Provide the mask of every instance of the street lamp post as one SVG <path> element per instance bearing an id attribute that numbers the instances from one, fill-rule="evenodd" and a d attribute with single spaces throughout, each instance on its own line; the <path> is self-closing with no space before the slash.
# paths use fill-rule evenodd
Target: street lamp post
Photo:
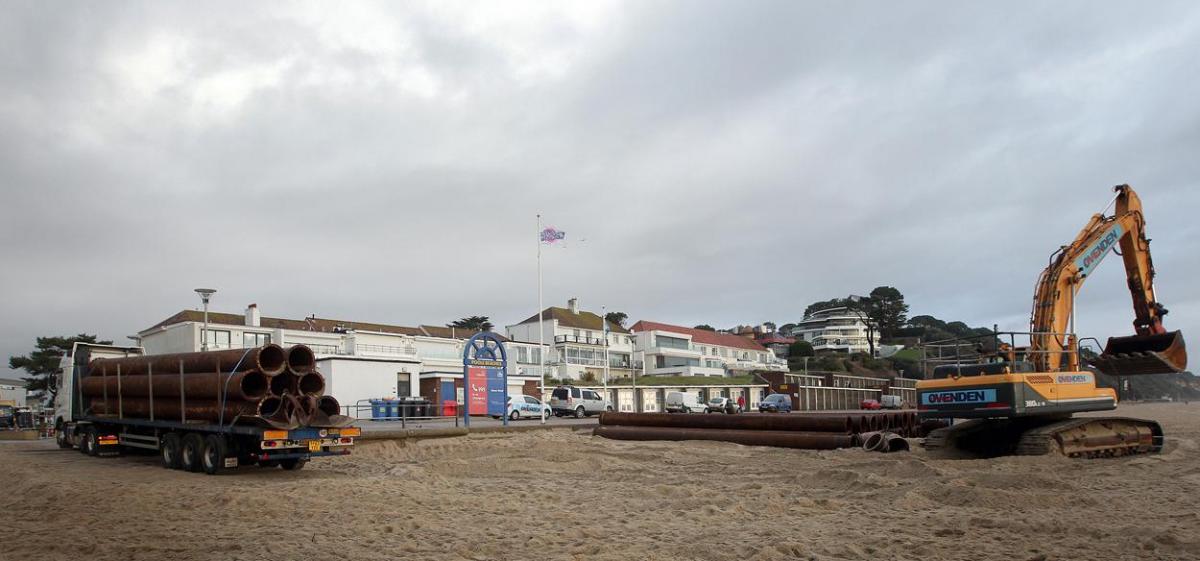
<path id="1" fill-rule="evenodd" d="M 204 288 L 198 288 L 194 291 L 199 294 L 202 300 L 204 313 L 202 340 L 202 351 L 209 351 L 208 338 L 208 327 L 209 323 L 208 312 L 208 307 L 211 295 L 215 293 L 216 289 Z"/>

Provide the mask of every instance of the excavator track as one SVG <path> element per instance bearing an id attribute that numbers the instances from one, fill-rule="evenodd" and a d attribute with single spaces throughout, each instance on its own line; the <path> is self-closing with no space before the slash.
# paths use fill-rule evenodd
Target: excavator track
<path id="1" fill-rule="evenodd" d="M 1080 458 L 1113 457 L 1160 452 L 1163 446 L 1163 430 L 1157 422 L 1141 419 L 1115 417 L 1035 418 L 981 419 L 962 422 L 947 428 L 935 430 L 926 437 L 923 447 L 930 451 L 956 453 L 979 457 L 992 457 L 1006 455 L 1041 455 L 1054 454 Z"/>

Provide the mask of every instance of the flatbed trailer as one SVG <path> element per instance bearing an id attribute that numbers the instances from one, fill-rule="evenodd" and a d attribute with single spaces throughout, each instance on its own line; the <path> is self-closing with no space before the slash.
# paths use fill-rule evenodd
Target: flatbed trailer
<path id="1" fill-rule="evenodd" d="M 77 343 L 69 356 L 63 358 L 63 369 L 58 381 L 59 390 L 56 400 L 56 442 L 62 449 L 77 448 L 88 456 L 118 456 L 125 449 L 156 450 L 165 468 L 215 474 L 241 466 L 280 467 L 286 470 L 300 469 L 313 457 L 349 455 L 356 439 L 362 433 L 358 427 L 332 428 L 303 427 L 286 429 L 231 423 L 220 424 L 209 421 L 132 418 L 121 415 L 99 415 L 83 413 L 79 391 L 79 376 L 75 367 L 95 356 L 127 356 L 141 354 L 141 348 Z"/>

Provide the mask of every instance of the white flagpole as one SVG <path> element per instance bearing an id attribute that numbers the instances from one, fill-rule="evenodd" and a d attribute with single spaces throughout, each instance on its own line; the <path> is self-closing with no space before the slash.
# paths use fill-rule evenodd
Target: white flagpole
<path id="1" fill-rule="evenodd" d="M 541 236 L 543 229 L 540 214 L 537 214 L 537 265 L 538 287 L 538 301 L 537 305 L 538 315 L 539 343 L 539 383 L 540 393 L 539 398 L 543 403 L 544 407 L 548 402 L 545 393 L 545 360 L 542 289 L 541 249 L 542 243 Z M 546 424 L 546 414 L 541 415 L 541 423 Z"/>
<path id="2" fill-rule="evenodd" d="M 608 387 L 609 371 L 609 348 L 608 344 L 609 332 L 607 317 L 606 306 L 602 306 L 602 330 L 604 338 L 604 367 L 603 374 L 604 396 L 606 409 L 611 404 Z"/>

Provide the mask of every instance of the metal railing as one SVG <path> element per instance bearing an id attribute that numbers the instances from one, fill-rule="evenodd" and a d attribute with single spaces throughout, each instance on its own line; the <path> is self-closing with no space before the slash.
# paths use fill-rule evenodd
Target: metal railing
<path id="1" fill-rule="evenodd" d="M 606 344 L 605 340 L 601 338 L 594 338 L 581 336 L 567 335 L 557 335 L 553 338 L 555 343 L 577 343 L 593 345 L 600 345 L 602 346 Z"/>
<path id="2" fill-rule="evenodd" d="M 396 407 L 398 415 L 376 415 L 376 408 L 382 406 L 371 403 L 371 399 L 362 399 L 351 405 L 342 405 L 344 414 L 358 421 L 371 421 L 392 422 L 399 421 L 401 428 L 406 428 L 408 421 L 428 421 L 453 419 L 455 428 L 459 426 L 461 421 L 463 404 L 456 405 L 454 415 L 446 415 L 445 406 L 441 404 L 422 404 L 425 413 L 436 412 L 436 415 L 424 414 L 409 414 L 414 411 L 413 407 L 407 406 L 403 400 L 393 404 L 381 405 L 386 408 Z M 362 416 L 364 410 L 369 414 Z"/>
<path id="3" fill-rule="evenodd" d="M 923 374 L 928 378 L 936 366 L 956 365 L 961 376 L 961 367 L 987 363 L 1022 362 L 1030 362 L 1037 356 L 1059 354 L 1065 358 L 1060 365 L 1066 365 L 1073 354 L 1076 363 L 1082 364 L 1079 348 L 1070 349 L 1066 342 L 1075 337 L 1075 333 L 1057 332 L 1044 332 L 1002 331 L 994 330 L 990 333 L 959 337 L 923 343 L 918 346 L 922 353 L 921 362 Z M 1062 349 L 1031 349 L 1029 342 L 1036 337 L 1040 338 L 1053 337 L 1059 340 Z M 1021 346 L 1017 345 L 1017 338 L 1022 338 L 1025 344 Z M 935 356 L 930 356 L 930 351 L 936 351 Z M 1086 338 L 1082 341 L 1095 340 L 1094 338 Z"/>
<path id="4" fill-rule="evenodd" d="M 355 349 L 356 353 L 372 353 L 392 355 L 410 356 L 414 356 L 418 353 L 416 347 L 411 345 L 397 346 L 378 345 L 368 344 L 356 344 Z"/>

